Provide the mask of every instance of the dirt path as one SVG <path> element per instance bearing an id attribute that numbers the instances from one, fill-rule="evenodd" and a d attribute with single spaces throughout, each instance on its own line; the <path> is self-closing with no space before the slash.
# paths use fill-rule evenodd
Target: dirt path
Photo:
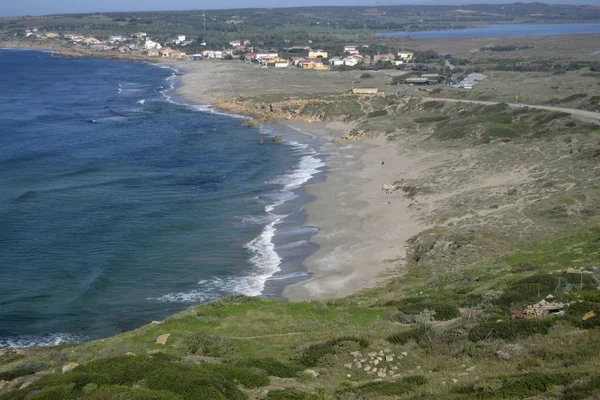
<path id="1" fill-rule="evenodd" d="M 524 107 L 553 111 L 563 112 L 600 124 L 600 113 L 576 109 L 559 107 L 538 105 L 534 105 L 515 103 L 508 103 L 510 106 L 515 108 Z M 493 105 L 501 103 L 499 102 L 456 99 L 446 98 L 440 98 L 422 97 L 423 100 L 433 101 L 460 102 L 487 105 Z"/>

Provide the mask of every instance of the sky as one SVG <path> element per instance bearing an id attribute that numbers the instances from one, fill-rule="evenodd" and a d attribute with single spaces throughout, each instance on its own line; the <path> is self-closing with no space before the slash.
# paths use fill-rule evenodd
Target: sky
<path id="1" fill-rule="evenodd" d="M 0 0 L 0 15 L 5 17 L 12 16 L 35 15 L 120 11 L 204 10 L 209 9 L 244 8 L 255 7 L 259 8 L 268 7 L 319 6 L 331 5 L 336 6 L 351 5 L 398 5 L 415 4 L 432 5 L 437 4 L 512 3 L 518 0 L 222 0 L 218 2 L 202 0 L 172 0 L 168 1 L 162 0 Z M 551 4 L 600 4 L 600 0 L 540 0 L 540 2 Z M 521 0 L 521 2 L 531 2 L 528 0 Z"/>

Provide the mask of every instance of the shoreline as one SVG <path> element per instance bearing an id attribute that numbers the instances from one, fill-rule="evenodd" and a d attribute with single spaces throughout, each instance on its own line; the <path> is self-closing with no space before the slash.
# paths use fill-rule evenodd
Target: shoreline
<path id="1" fill-rule="evenodd" d="M 307 301 L 343 297 L 379 283 L 393 263 L 405 259 L 407 240 L 428 227 L 419 221 L 411 208 L 414 201 L 405 197 L 401 190 L 387 195 L 382 190 L 383 184 L 395 182 L 399 176 L 411 175 L 410 171 L 419 170 L 413 166 L 419 160 L 406 154 L 398 154 L 395 144 L 388 144 L 383 135 L 372 139 L 356 141 L 339 140 L 353 129 L 352 123 L 313 121 L 267 114 L 263 120 L 265 125 L 274 126 L 283 125 L 321 142 L 322 151 L 327 154 L 327 173 L 323 182 L 305 183 L 301 186 L 313 200 L 303 204 L 306 219 L 303 225 L 318 227 L 318 233 L 309 240 L 319 246 L 315 253 L 309 254 L 302 263 L 310 278 L 289 284 L 283 284 L 282 296 L 291 301 Z M 182 76 L 176 94 L 195 104 L 208 105 L 227 113 L 231 112 L 257 118 L 256 109 L 245 108 L 234 98 L 218 99 L 209 95 L 218 79 L 220 65 L 216 63 L 209 67 L 193 68 Z"/>
<path id="2" fill-rule="evenodd" d="M 324 149 L 328 154 L 328 174 L 325 182 L 306 185 L 306 191 L 316 199 L 306 204 L 307 224 L 317 226 L 320 232 L 311 239 L 319 245 L 319 250 L 306 259 L 304 265 L 312 276 L 307 280 L 286 287 L 282 295 L 290 301 L 306 301 L 345 297 L 365 288 L 376 286 L 388 276 L 399 273 L 395 264 L 396 273 L 389 270 L 393 263 L 405 259 L 407 241 L 426 227 L 411 210 L 413 201 L 405 197 L 400 190 L 387 195 L 381 189 L 384 183 L 393 183 L 398 176 L 409 174 L 410 166 L 418 160 L 398 152 L 394 144 L 389 144 L 383 136 L 361 141 L 332 142 L 331 139 L 339 139 L 351 129 L 352 125 L 340 122 L 324 122 L 304 123 L 300 121 L 285 121 L 286 125 L 324 141 Z"/>

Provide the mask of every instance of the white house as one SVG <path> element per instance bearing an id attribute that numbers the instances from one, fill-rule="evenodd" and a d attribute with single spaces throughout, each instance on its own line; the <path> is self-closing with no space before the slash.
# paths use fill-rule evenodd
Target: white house
<path id="1" fill-rule="evenodd" d="M 223 57 L 223 52 L 219 50 L 214 51 L 212 50 L 205 50 L 201 53 L 204 58 L 215 59 L 222 59 Z"/>
<path id="2" fill-rule="evenodd" d="M 345 46 L 344 49 L 344 53 L 348 53 L 351 55 L 355 55 L 359 54 L 359 49 L 358 51 L 357 46 Z"/>
<path id="3" fill-rule="evenodd" d="M 331 66 L 339 66 L 344 65 L 344 59 L 343 59 L 340 57 L 333 57 L 329 59 L 329 62 Z"/>
<path id="4" fill-rule="evenodd" d="M 308 54 L 308 57 L 311 58 L 318 58 L 316 57 L 328 58 L 328 53 L 325 51 L 321 49 L 317 49 L 319 50 L 310 50 Z"/>
<path id="5" fill-rule="evenodd" d="M 361 62 L 362 61 L 362 57 L 354 55 L 352 56 L 347 57 L 343 60 L 345 65 L 350 66 L 355 66 Z"/>
<path id="6" fill-rule="evenodd" d="M 145 42 L 144 47 L 146 50 L 151 49 L 156 49 L 158 50 L 162 48 L 162 47 L 159 43 L 155 42 L 150 39 L 147 39 Z"/>
<path id="7" fill-rule="evenodd" d="M 257 53 L 255 57 L 261 63 L 267 60 L 278 58 L 278 54 L 276 53 Z"/>
<path id="8" fill-rule="evenodd" d="M 186 38 L 186 36 L 184 35 L 178 35 L 177 39 L 174 40 L 175 43 L 178 44 L 185 42 Z"/>
<path id="9" fill-rule="evenodd" d="M 235 47 L 241 46 L 242 42 L 239 40 L 233 40 L 235 41 L 230 41 L 229 44 L 230 46 Z"/>
<path id="10" fill-rule="evenodd" d="M 112 42 L 119 42 L 123 41 L 123 37 L 119 35 L 115 36 L 111 36 L 109 40 Z"/>

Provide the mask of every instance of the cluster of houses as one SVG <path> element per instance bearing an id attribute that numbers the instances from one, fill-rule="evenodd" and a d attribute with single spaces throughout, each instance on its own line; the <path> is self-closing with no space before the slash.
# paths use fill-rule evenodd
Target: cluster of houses
<path id="1" fill-rule="evenodd" d="M 25 31 L 25 37 L 31 37 L 37 39 L 44 39 L 48 38 L 65 40 L 72 44 L 84 47 L 92 51 L 105 52 L 114 52 L 125 53 L 134 52 L 151 57 L 158 57 L 180 59 L 188 58 L 185 52 L 175 50 L 163 45 L 157 41 L 152 40 L 145 32 L 137 32 L 130 36 L 115 35 L 106 40 L 100 40 L 92 36 L 86 36 L 79 34 L 59 34 L 55 32 L 38 32 L 36 28 Z M 179 35 L 170 41 L 173 45 L 180 46 L 186 46 L 192 43 L 192 40 L 188 40 L 185 35 Z"/>
<path id="2" fill-rule="evenodd" d="M 183 47 L 193 43 L 184 35 L 179 35 L 167 43 L 154 40 L 144 32 L 137 32 L 129 36 L 114 35 L 107 40 L 99 40 L 95 38 L 77 34 L 60 34 L 53 32 L 40 32 L 36 29 L 25 30 L 25 37 L 44 38 L 53 38 L 67 40 L 73 44 L 85 47 L 92 51 L 105 52 L 109 51 L 123 53 L 133 52 L 150 57 L 157 57 L 173 59 L 188 59 L 192 60 L 207 59 L 241 58 L 249 62 L 257 63 L 266 68 L 284 68 L 295 67 L 310 70 L 325 71 L 333 67 L 345 66 L 352 67 L 358 66 L 367 67 L 373 64 L 390 62 L 396 66 L 413 62 L 413 53 L 409 51 L 402 51 L 395 54 L 379 54 L 372 57 L 360 55 L 361 48 L 367 48 L 368 45 L 359 46 L 351 45 L 345 46 L 342 55 L 330 57 L 327 51 L 308 47 L 294 47 L 285 49 L 288 54 L 301 53 L 306 54 L 283 59 L 277 52 L 255 52 L 249 40 L 233 40 L 229 42 L 229 48 L 212 50 L 207 49 L 197 53 L 189 55 L 182 51 L 171 48 L 169 45 Z M 200 46 L 206 46 L 206 42 L 201 42 Z"/>

